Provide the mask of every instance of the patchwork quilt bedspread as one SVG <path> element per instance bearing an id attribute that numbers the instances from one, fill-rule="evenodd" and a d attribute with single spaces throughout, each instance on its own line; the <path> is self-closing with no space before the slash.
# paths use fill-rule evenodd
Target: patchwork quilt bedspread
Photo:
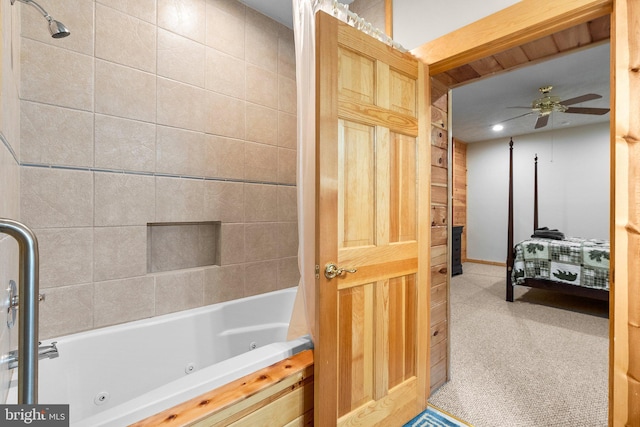
<path id="1" fill-rule="evenodd" d="M 515 247 L 515 259 L 512 274 L 513 284 L 524 284 L 525 278 L 534 278 L 560 282 L 598 289 L 609 289 L 609 263 L 610 253 L 609 242 L 604 240 L 572 238 L 561 240 L 538 238 L 532 238 L 518 243 Z"/>

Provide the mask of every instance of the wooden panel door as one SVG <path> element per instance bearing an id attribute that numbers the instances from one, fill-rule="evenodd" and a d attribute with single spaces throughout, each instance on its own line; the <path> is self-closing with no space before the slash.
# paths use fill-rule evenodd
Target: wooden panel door
<path id="1" fill-rule="evenodd" d="M 314 354 L 315 409 L 314 416 L 315 425 L 400 426 L 426 407 L 429 390 L 429 180 L 428 89 L 426 69 L 412 55 L 398 51 L 321 12 L 316 15 L 317 71 L 317 177 L 316 320 L 317 330 Z M 331 279 L 325 273 L 329 264 L 335 265 L 339 274 Z"/>

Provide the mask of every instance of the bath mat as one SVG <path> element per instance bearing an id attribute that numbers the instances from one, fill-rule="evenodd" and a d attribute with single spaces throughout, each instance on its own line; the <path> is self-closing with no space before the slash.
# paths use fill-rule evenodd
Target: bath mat
<path id="1" fill-rule="evenodd" d="M 428 405 L 428 408 L 405 425 L 404 427 L 470 427 L 470 425 L 454 417 L 431 405 Z"/>

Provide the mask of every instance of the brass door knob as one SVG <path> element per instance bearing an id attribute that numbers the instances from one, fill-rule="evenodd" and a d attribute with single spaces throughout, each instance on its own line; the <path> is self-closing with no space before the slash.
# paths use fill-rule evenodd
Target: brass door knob
<path id="1" fill-rule="evenodd" d="M 325 277 L 328 279 L 332 279 L 338 276 L 341 276 L 345 273 L 353 273 L 357 272 L 357 269 L 349 269 L 338 267 L 334 264 L 332 263 L 328 263 L 325 268 Z"/>

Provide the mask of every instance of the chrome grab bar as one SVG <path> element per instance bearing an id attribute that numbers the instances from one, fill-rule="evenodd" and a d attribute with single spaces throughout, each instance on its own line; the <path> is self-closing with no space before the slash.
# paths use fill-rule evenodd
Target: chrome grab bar
<path id="1" fill-rule="evenodd" d="M 19 328 L 18 352 L 21 358 L 18 368 L 18 404 L 37 404 L 38 356 L 38 313 L 39 287 L 38 244 L 34 233 L 22 223 L 8 219 L 0 218 L 0 232 L 11 236 L 18 242 L 19 248 L 19 311 L 18 316 Z"/>

